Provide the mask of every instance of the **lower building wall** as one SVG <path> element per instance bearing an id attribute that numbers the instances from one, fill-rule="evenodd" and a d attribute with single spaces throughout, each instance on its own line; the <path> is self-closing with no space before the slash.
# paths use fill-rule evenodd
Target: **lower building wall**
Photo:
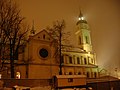
<path id="1" fill-rule="evenodd" d="M 1 79 L 2 82 L 3 80 L 3 87 L 7 87 L 11 88 L 15 86 L 19 86 L 30 87 L 43 87 L 51 85 L 50 84 L 50 80 L 48 79 Z"/>
<path id="2" fill-rule="evenodd" d="M 0 82 L 2 81 L 3 82 L 2 85 L 4 86 L 0 86 L 1 87 L 3 87 L 12 88 L 12 87 L 17 85 L 18 86 L 28 87 L 32 88 L 37 87 L 46 87 L 51 86 L 51 80 L 49 79 L 1 79 Z M 92 89 L 93 90 L 120 90 L 120 80 L 114 80 L 116 81 L 111 81 L 97 82 L 91 82 L 87 83 L 87 87 L 91 87 Z M 40 90 L 44 90 L 42 89 L 37 89 Z M 0 89 L 0 90 L 4 90 L 2 89 Z M 69 88 L 68 90 L 70 90 Z"/>
<path id="3" fill-rule="evenodd" d="M 59 67 L 57 66 L 41 65 L 29 65 L 28 76 L 29 79 L 51 79 L 54 75 L 58 75 L 59 73 Z"/>

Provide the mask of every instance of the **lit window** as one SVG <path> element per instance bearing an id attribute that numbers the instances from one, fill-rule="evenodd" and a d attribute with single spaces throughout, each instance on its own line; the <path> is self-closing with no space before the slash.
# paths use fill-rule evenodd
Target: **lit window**
<path id="1" fill-rule="evenodd" d="M 2 78 L 2 74 L 0 74 L 0 80 Z"/>
<path id="2" fill-rule="evenodd" d="M 20 79 L 20 72 L 16 72 L 16 79 Z"/>

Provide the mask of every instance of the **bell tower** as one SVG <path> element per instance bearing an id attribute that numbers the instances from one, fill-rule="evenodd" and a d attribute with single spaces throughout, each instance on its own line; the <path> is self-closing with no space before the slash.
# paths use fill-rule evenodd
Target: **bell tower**
<path id="1" fill-rule="evenodd" d="M 78 22 L 76 24 L 76 28 L 77 26 L 76 30 L 77 29 L 75 33 L 77 37 L 77 43 L 78 47 L 79 47 L 85 51 L 87 52 L 91 52 L 92 50 L 91 40 L 89 26 L 82 13 L 81 14 L 81 10 L 78 18 Z"/>

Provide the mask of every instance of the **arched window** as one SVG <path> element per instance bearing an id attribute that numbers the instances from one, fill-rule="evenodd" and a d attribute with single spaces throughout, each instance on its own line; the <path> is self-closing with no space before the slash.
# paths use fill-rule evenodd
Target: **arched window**
<path id="1" fill-rule="evenodd" d="M 77 64 L 80 64 L 80 59 L 81 58 L 77 57 Z"/>
<path id="2" fill-rule="evenodd" d="M 45 33 L 43 36 L 43 39 L 45 39 Z"/>
<path id="3" fill-rule="evenodd" d="M 16 79 L 20 79 L 20 72 L 16 72 Z"/>

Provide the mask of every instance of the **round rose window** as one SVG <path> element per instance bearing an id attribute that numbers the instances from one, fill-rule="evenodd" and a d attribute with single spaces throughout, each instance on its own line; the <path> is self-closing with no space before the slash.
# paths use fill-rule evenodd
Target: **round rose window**
<path id="1" fill-rule="evenodd" d="M 46 58 L 48 55 L 48 51 L 44 48 L 43 48 L 39 50 L 39 54 L 42 58 Z"/>

